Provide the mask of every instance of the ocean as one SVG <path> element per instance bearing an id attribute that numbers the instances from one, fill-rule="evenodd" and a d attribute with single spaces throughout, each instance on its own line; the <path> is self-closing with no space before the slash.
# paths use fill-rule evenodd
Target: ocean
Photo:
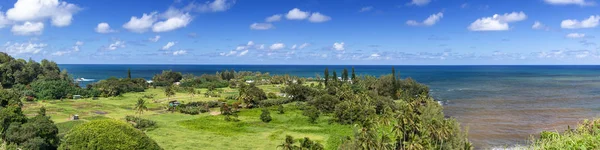
<path id="1" fill-rule="evenodd" d="M 432 94 L 436 99 L 445 102 L 444 111 L 446 115 L 457 118 L 461 125 L 469 130 L 469 137 L 476 147 L 481 148 L 504 147 L 527 144 L 531 137 L 544 130 L 563 131 L 569 126 L 573 127 L 583 119 L 591 119 L 600 116 L 600 66 L 394 66 L 398 74 L 403 78 L 411 78 L 430 86 Z M 65 69 L 76 78 L 85 78 L 84 84 L 112 77 L 127 77 L 127 69 L 131 69 L 133 78 L 140 78 L 151 79 L 153 75 L 168 70 L 199 75 L 204 74 L 210 74 L 227 69 L 239 71 L 253 71 L 268 72 L 272 74 L 287 74 L 303 77 L 315 77 L 318 73 L 321 77 L 326 66 L 331 72 L 336 71 L 340 74 L 344 68 L 350 70 L 352 66 L 341 65 L 188 65 L 84 65 L 62 64 L 60 69 Z M 379 76 L 391 73 L 391 66 L 357 65 L 355 69 L 357 75 L 370 75 Z"/>

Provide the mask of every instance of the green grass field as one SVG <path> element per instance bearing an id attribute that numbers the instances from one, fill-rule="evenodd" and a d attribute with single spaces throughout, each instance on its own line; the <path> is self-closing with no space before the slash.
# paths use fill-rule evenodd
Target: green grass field
<path id="1" fill-rule="evenodd" d="M 147 101 L 149 110 L 140 116 L 157 122 L 158 127 L 145 133 L 152 138 L 164 149 L 274 149 L 283 142 L 286 135 L 290 135 L 298 139 L 306 137 L 321 143 L 328 149 L 337 149 L 343 137 L 352 135 L 352 126 L 348 125 L 330 124 L 328 116 L 322 116 L 316 124 L 309 123 L 307 117 L 302 115 L 301 111 L 295 108 L 295 103 L 285 105 L 285 114 L 278 114 L 275 107 L 270 108 L 273 121 L 264 124 L 260 119 L 261 109 L 243 109 L 238 113 L 240 122 L 230 122 L 224 121 L 224 116 L 207 113 L 196 115 L 190 115 L 165 111 L 168 101 L 161 88 L 151 89 L 141 93 L 128 93 L 121 96 L 108 98 L 71 100 L 49 100 L 34 102 L 25 102 L 24 111 L 29 116 L 33 116 L 42 105 L 47 109 L 47 113 L 58 125 L 61 136 L 75 126 L 87 121 L 98 119 L 110 118 L 123 120 L 126 115 L 136 115 L 133 107 L 138 99 L 144 95 L 154 94 L 155 98 Z M 190 94 L 184 93 L 178 93 L 168 100 L 178 100 L 183 102 L 198 101 L 208 101 L 221 99 L 224 97 L 237 94 L 237 89 L 222 88 L 223 92 L 220 98 L 212 98 L 206 97 L 202 94 L 197 94 L 192 98 Z M 258 86 L 267 93 L 272 92 L 277 94 L 280 90 L 278 85 L 262 85 Z M 79 115 L 80 121 L 71 121 L 70 116 L 75 114 Z M 216 107 L 210 111 L 219 111 Z M 207 89 L 200 89 L 203 94 Z"/>

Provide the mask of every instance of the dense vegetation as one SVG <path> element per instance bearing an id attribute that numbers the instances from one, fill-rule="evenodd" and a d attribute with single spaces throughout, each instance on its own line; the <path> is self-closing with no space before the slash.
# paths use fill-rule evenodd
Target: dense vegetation
<path id="1" fill-rule="evenodd" d="M 118 150 L 116 149 L 157 150 L 162 149 L 155 141 L 151 139 L 142 132 L 132 127 L 131 125 L 124 122 L 110 119 L 101 119 L 82 124 L 77 126 L 68 133 L 64 138 L 64 142 L 61 144 L 60 149 L 68 150 L 71 149 L 75 150 L 82 149 L 111 149 Z"/>
<path id="2" fill-rule="evenodd" d="M 586 120 L 575 129 L 568 129 L 562 133 L 556 132 L 543 131 L 540 135 L 540 138 L 533 141 L 533 144 L 529 146 L 529 149 L 544 149 L 551 150 L 574 149 L 596 149 L 600 148 L 600 119 L 596 120 Z"/>

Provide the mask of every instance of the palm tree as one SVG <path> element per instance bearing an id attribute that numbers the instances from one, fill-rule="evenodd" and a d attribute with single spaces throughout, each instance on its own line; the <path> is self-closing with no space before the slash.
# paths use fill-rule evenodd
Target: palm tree
<path id="1" fill-rule="evenodd" d="M 143 111 L 146 111 L 148 109 L 146 105 L 146 101 L 144 99 L 140 98 L 139 98 L 134 108 L 135 109 L 137 114 L 139 115 L 143 114 Z"/>
<path id="2" fill-rule="evenodd" d="M 288 135 L 286 135 L 285 142 L 280 145 L 276 146 L 279 148 L 280 146 L 282 149 L 283 150 L 293 150 L 297 149 L 297 146 L 294 145 L 295 142 L 292 136 Z"/>

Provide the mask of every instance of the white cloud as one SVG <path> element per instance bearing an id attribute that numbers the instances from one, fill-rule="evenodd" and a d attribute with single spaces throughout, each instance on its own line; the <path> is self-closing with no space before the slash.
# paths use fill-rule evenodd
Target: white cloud
<path id="1" fill-rule="evenodd" d="M 597 16 L 591 16 L 587 19 L 581 21 L 573 19 L 565 20 L 564 19 L 561 23 L 561 28 L 570 29 L 589 28 L 593 28 L 598 26 L 600 21 L 600 15 L 595 15 Z"/>
<path id="2" fill-rule="evenodd" d="M 44 29 L 44 24 L 41 22 L 25 22 L 24 24 L 20 25 L 13 25 L 11 32 L 16 35 L 21 35 L 25 36 L 32 35 L 39 35 L 41 34 L 43 29 Z"/>
<path id="3" fill-rule="evenodd" d="M 123 25 L 123 29 L 124 28 L 132 32 L 142 33 L 147 31 L 150 27 L 151 28 L 155 21 L 156 23 L 157 19 L 157 12 L 153 12 L 149 14 L 144 13 L 141 18 L 139 18 L 135 16 L 132 16 L 130 20 L 130 21 Z"/>
<path id="4" fill-rule="evenodd" d="M 285 48 L 285 44 L 281 43 L 275 43 L 269 47 L 271 48 L 269 49 L 274 50 L 279 50 Z"/>
<path id="5" fill-rule="evenodd" d="M 408 25 L 413 26 L 425 25 L 423 26 L 430 26 L 434 25 L 438 22 L 443 18 L 443 14 L 442 12 L 438 12 L 440 13 L 430 15 L 430 16 L 421 23 L 418 22 L 414 20 L 409 20 L 405 23 Z"/>
<path id="6" fill-rule="evenodd" d="M 333 44 L 333 49 L 338 51 L 342 51 L 345 50 L 344 43 L 344 42 L 337 43 L 337 42 Z"/>
<path id="7" fill-rule="evenodd" d="M 299 49 L 303 49 L 311 45 L 308 43 L 304 43 L 297 48 Z"/>
<path id="8" fill-rule="evenodd" d="M 297 45 L 295 44 L 289 49 L 294 50 L 297 48 Z"/>
<path id="9" fill-rule="evenodd" d="M 265 49 L 265 45 L 263 44 L 262 44 L 256 49 L 261 49 L 259 50 Z"/>
<path id="10" fill-rule="evenodd" d="M 27 43 L 13 43 L 9 42 L 5 43 L 4 47 L 4 51 L 9 54 L 11 55 L 30 54 L 36 54 L 40 52 L 46 47 L 47 47 L 47 44 L 41 43 L 32 43 L 31 41 Z"/>
<path id="11" fill-rule="evenodd" d="M 84 42 L 78 41 L 77 41 L 72 48 L 72 52 L 73 51 L 77 52 L 80 51 L 80 47 L 84 45 Z"/>
<path id="12" fill-rule="evenodd" d="M 74 14 L 81 10 L 77 5 L 71 4 L 63 1 L 55 0 L 19 0 L 14 4 L 14 8 L 7 10 L 6 14 L 7 18 L 14 21 L 23 22 L 31 22 L 29 21 L 37 22 L 41 22 L 47 19 L 51 20 L 52 25 L 62 27 L 70 25 Z"/>
<path id="13" fill-rule="evenodd" d="M 83 46 L 84 43 L 80 41 L 77 41 L 74 45 L 70 50 L 60 51 L 58 51 L 51 53 L 51 55 L 56 56 L 61 56 L 75 52 L 79 52 L 80 51 L 80 47 Z"/>
<path id="14" fill-rule="evenodd" d="M 6 18 L 6 17 L 3 12 L 0 11 L 0 29 L 5 27 L 7 25 L 13 24 L 11 23 L 13 22 Z"/>
<path id="15" fill-rule="evenodd" d="M 109 33 L 116 32 L 115 30 L 111 29 L 109 24 L 105 22 L 101 22 L 103 23 L 99 23 L 95 29 L 96 32 L 101 33 Z"/>
<path id="16" fill-rule="evenodd" d="M 119 48 L 123 48 L 125 47 L 125 43 L 124 41 L 116 40 L 115 42 L 110 44 L 109 46 L 104 48 L 106 50 L 115 50 Z"/>
<path id="17" fill-rule="evenodd" d="M 153 42 L 158 42 L 158 40 L 162 37 L 158 35 L 154 36 L 156 37 L 151 38 L 147 39 L 150 41 Z"/>
<path id="18" fill-rule="evenodd" d="M 286 18 L 290 20 L 303 20 L 309 17 L 309 12 L 305 12 L 300 10 L 301 9 L 295 8 L 291 10 L 286 14 Z"/>
<path id="19" fill-rule="evenodd" d="M 250 29 L 255 30 L 268 30 L 274 28 L 274 26 L 270 23 L 254 23 L 250 25 Z"/>
<path id="20" fill-rule="evenodd" d="M 245 50 L 241 52 L 240 52 L 238 56 L 242 56 L 246 55 L 249 51 L 250 50 Z"/>
<path id="21" fill-rule="evenodd" d="M 265 21 L 268 22 L 275 22 L 280 21 L 283 15 L 279 14 L 277 14 L 266 18 Z"/>
<path id="22" fill-rule="evenodd" d="M 409 4 L 413 5 L 422 6 L 429 4 L 431 1 L 432 0 L 412 0 Z"/>
<path id="23" fill-rule="evenodd" d="M 324 15 L 318 12 L 314 12 L 316 13 L 312 13 L 312 14 L 309 18 L 308 20 L 311 22 L 315 23 L 319 23 L 324 22 L 331 20 L 331 17 Z"/>
<path id="24" fill-rule="evenodd" d="M 200 12 L 221 12 L 225 11 L 229 9 L 235 4 L 235 0 L 215 0 L 212 2 L 208 1 L 203 4 L 200 4 L 193 2 L 187 5 L 184 9 L 185 10 L 190 11 L 192 10 Z"/>
<path id="25" fill-rule="evenodd" d="M 554 5 L 576 5 L 585 6 L 592 5 L 596 4 L 594 2 L 590 2 L 585 0 L 544 0 L 546 3 Z"/>
<path id="26" fill-rule="evenodd" d="M 164 46 L 163 45 L 162 50 L 168 50 L 177 43 L 175 42 L 169 42 Z"/>
<path id="27" fill-rule="evenodd" d="M 547 27 L 545 25 L 538 21 L 535 21 L 533 25 L 532 24 L 532 29 L 540 30 L 541 29 L 546 29 Z"/>
<path id="28" fill-rule="evenodd" d="M 174 51 L 173 54 L 175 56 L 182 55 L 186 55 L 187 53 L 187 51 L 183 50 L 177 50 L 179 51 Z"/>
<path id="29" fill-rule="evenodd" d="M 187 13 L 185 14 L 181 14 L 174 16 L 170 16 L 167 20 L 158 22 L 153 25 L 152 30 L 154 32 L 165 32 L 174 30 L 180 28 L 185 27 L 192 21 L 192 17 Z"/>
<path id="30" fill-rule="evenodd" d="M 69 54 L 71 52 L 69 51 L 57 51 L 53 53 L 51 53 L 51 55 L 56 56 L 62 56 L 66 54 Z"/>
<path id="31" fill-rule="evenodd" d="M 565 36 L 568 38 L 584 38 L 586 35 L 582 33 L 570 33 Z"/>
<path id="32" fill-rule="evenodd" d="M 358 11 L 361 12 L 366 12 L 370 11 L 375 7 L 371 6 L 365 6 L 367 7 L 363 7 Z"/>
<path id="33" fill-rule="evenodd" d="M 478 19 L 469 26 L 468 29 L 472 31 L 500 31 L 509 30 L 509 27 L 510 28 L 508 23 L 516 22 L 524 20 L 527 18 L 526 14 L 522 12 L 513 12 L 509 14 L 507 13 L 503 15 L 495 14 L 491 17 L 486 17 Z"/>

